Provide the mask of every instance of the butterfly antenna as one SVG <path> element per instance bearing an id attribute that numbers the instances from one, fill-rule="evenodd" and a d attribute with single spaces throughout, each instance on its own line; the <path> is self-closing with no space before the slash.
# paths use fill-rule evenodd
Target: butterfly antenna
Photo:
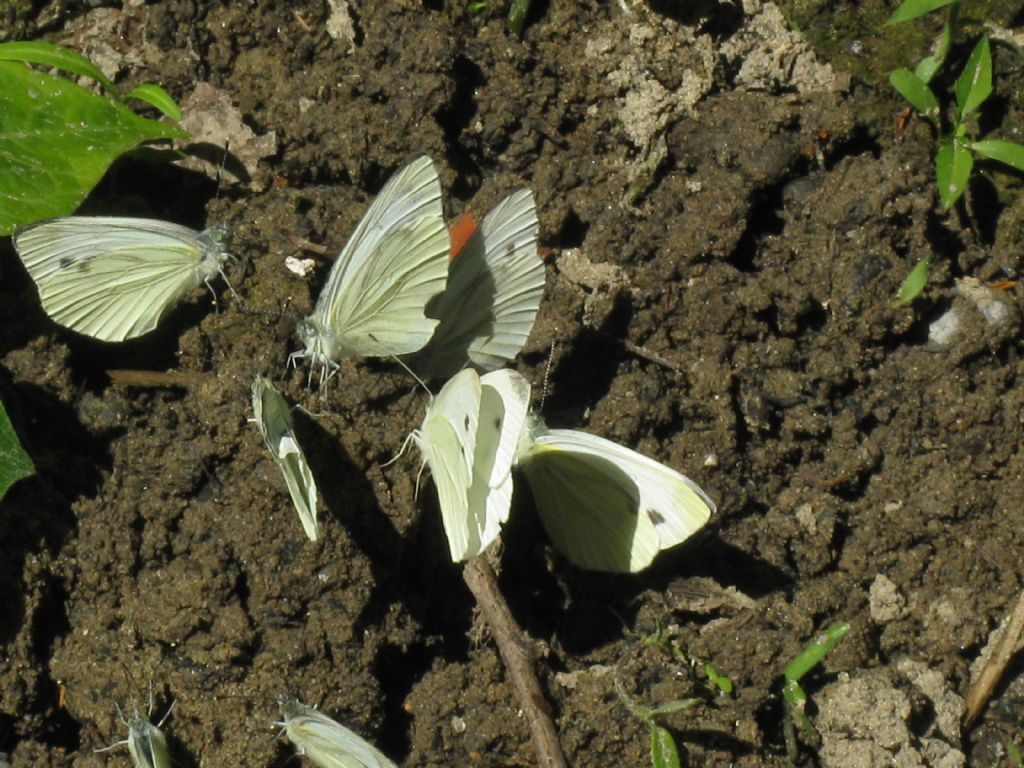
<path id="1" fill-rule="evenodd" d="M 156 725 L 157 728 L 161 728 L 173 711 L 175 707 L 177 700 L 173 699 L 168 709 L 164 715 Z"/>
<path id="2" fill-rule="evenodd" d="M 548 390 L 549 381 L 553 358 L 556 347 L 556 343 L 553 339 L 550 346 L 549 355 L 543 376 L 540 402 L 537 411 L 543 414 L 543 408 Z"/>
<path id="3" fill-rule="evenodd" d="M 433 397 L 433 394 L 422 379 L 400 358 L 393 354 L 388 355 L 407 372 L 411 376 L 412 376 L 419 385 L 429 396 Z"/>

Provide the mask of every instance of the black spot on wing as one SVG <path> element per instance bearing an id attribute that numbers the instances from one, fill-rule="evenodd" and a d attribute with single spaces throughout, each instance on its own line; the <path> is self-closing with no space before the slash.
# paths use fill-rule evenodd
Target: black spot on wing
<path id="1" fill-rule="evenodd" d="M 646 512 L 649 518 L 654 525 L 657 526 L 664 524 L 666 521 L 664 517 L 657 511 L 653 509 L 647 509 Z"/>
<path id="2" fill-rule="evenodd" d="M 464 418 L 464 431 L 468 432 L 470 427 L 470 421 L 468 413 Z"/>
<path id="3" fill-rule="evenodd" d="M 74 263 L 74 259 L 68 256 L 60 257 L 58 264 L 60 269 L 66 269 Z"/>
<path id="4" fill-rule="evenodd" d="M 494 422 L 493 424 L 496 431 L 500 431 L 502 423 L 502 421 L 501 417 L 495 417 Z"/>

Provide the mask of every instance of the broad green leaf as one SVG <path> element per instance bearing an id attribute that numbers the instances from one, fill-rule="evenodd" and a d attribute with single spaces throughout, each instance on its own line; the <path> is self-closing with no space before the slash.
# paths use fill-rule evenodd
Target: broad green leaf
<path id="1" fill-rule="evenodd" d="M 971 152 L 964 142 L 955 139 L 942 141 L 935 159 L 937 184 L 940 198 L 944 207 L 950 207 L 960 198 L 966 188 L 973 165 L 973 158 Z"/>
<path id="2" fill-rule="evenodd" d="M 11 485 L 20 479 L 32 475 L 35 471 L 33 463 L 20 444 L 2 403 L 0 403 L 0 499 L 2 499 Z"/>
<path id="3" fill-rule="evenodd" d="M 680 768 L 680 761 L 677 748 L 671 733 L 665 728 L 654 723 L 650 723 L 651 739 L 651 756 L 652 768 Z"/>
<path id="4" fill-rule="evenodd" d="M 1012 141 L 997 139 L 976 141 L 970 144 L 971 149 L 978 154 L 1005 164 L 1019 171 L 1024 172 L 1024 146 Z"/>
<path id="5" fill-rule="evenodd" d="M 143 84 L 124 95 L 124 100 L 135 99 L 142 101 L 154 107 L 168 117 L 176 121 L 181 119 L 182 115 L 180 107 L 165 89 L 155 84 Z"/>
<path id="6" fill-rule="evenodd" d="M 958 1 L 959 0 L 905 0 L 890 17 L 886 23 L 887 26 L 898 24 L 914 19 Z"/>
<path id="7" fill-rule="evenodd" d="M 929 83 L 942 64 L 942 60 L 934 56 L 926 56 L 920 60 L 914 70 L 914 74 L 925 83 Z"/>
<path id="8" fill-rule="evenodd" d="M 961 121 L 977 109 L 992 93 L 992 63 L 988 37 L 982 37 L 972 52 L 955 86 L 955 94 L 958 116 Z"/>
<path id="9" fill-rule="evenodd" d="M 894 309 L 908 305 L 922 292 L 927 282 L 930 266 L 931 256 L 920 259 L 903 280 L 896 300 L 893 305 Z"/>
<path id="10" fill-rule="evenodd" d="M 140 117 L 124 105 L 66 79 L 35 71 L 19 62 L 0 61 L 0 175 L 0 236 L 10 234 L 17 226 L 41 219 L 72 213 L 119 155 L 145 141 L 186 137 L 187 133 L 174 126 Z"/>
<path id="11" fill-rule="evenodd" d="M 938 101 L 927 84 L 915 74 L 904 68 L 900 68 L 890 73 L 889 79 L 892 86 L 899 93 L 919 112 L 929 118 L 934 118 L 938 115 L 939 107 Z"/>
<path id="12" fill-rule="evenodd" d="M 0 61 L 21 61 L 55 68 L 94 79 L 113 95 L 117 95 L 118 91 L 114 85 L 90 60 L 74 50 L 40 41 L 20 41 L 0 44 Z"/>

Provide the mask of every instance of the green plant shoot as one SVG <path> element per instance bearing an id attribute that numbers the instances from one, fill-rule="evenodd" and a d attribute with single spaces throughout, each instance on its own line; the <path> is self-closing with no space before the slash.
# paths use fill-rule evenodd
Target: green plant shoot
<path id="1" fill-rule="evenodd" d="M 143 85 L 124 95 L 87 59 L 74 51 L 40 42 L 0 43 L 0 157 L 6 158 L 6 173 L 0 175 L 0 236 L 10 234 L 16 227 L 36 220 L 73 213 L 118 156 L 145 141 L 188 137 L 186 132 L 176 126 L 139 116 L 124 103 L 128 99 L 140 100 L 175 118 L 181 112 L 167 92 L 155 85 Z M 81 86 L 67 78 L 34 70 L 28 64 L 44 65 L 94 79 L 105 90 L 102 94 Z"/>
<path id="2" fill-rule="evenodd" d="M 705 670 L 710 686 L 726 694 L 731 694 L 733 691 L 733 682 L 728 676 L 719 674 L 715 668 L 710 662 L 705 665 Z"/>
<path id="3" fill-rule="evenodd" d="M 693 698 L 671 701 L 653 708 L 647 707 L 634 700 L 625 690 L 617 674 L 614 681 L 616 692 L 623 704 L 631 714 L 647 724 L 651 739 L 651 760 L 652 768 L 680 768 L 680 760 L 677 747 L 670 731 L 657 722 L 657 718 L 673 714 L 690 708 L 701 702 L 700 698 Z"/>
<path id="4" fill-rule="evenodd" d="M 799 683 L 812 669 L 819 665 L 850 628 L 848 623 L 842 622 L 834 625 L 817 637 L 796 656 L 787 666 L 784 673 L 783 695 L 785 710 L 784 730 L 788 754 L 791 760 L 795 760 L 797 755 L 797 743 L 794 722 L 799 724 L 806 743 L 816 745 L 821 740 L 806 713 L 807 695 Z"/>

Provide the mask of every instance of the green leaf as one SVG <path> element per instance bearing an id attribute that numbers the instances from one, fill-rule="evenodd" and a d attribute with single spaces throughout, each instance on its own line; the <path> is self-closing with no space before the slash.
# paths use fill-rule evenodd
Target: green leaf
<path id="1" fill-rule="evenodd" d="M 35 469 L 30 458 L 21 446 L 19 441 L 2 403 L 0 403 L 0 500 L 4 497 L 10 486 L 17 481 L 34 473 Z"/>
<path id="2" fill-rule="evenodd" d="M 988 99 L 992 92 L 992 63 L 989 42 L 987 37 L 982 37 L 972 52 L 955 86 L 955 94 L 958 118 L 962 121 Z"/>
<path id="3" fill-rule="evenodd" d="M 934 94 L 925 81 L 905 68 L 900 68 L 890 73 L 889 81 L 892 86 L 899 93 L 920 113 L 931 119 L 937 117 L 939 110 L 939 104 Z"/>
<path id="4" fill-rule="evenodd" d="M 960 198 L 966 188 L 973 166 L 973 156 L 965 143 L 956 139 L 942 141 L 935 159 L 937 184 L 940 198 L 944 207 L 949 208 Z"/>
<path id="5" fill-rule="evenodd" d="M 920 259 L 903 280 L 896 300 L 893 305 L 894 308 L 900 308 L 912 302 L 923 290 L 927 282 L 930 266 L 931 256 Z"/>
<path id="6" fill-rule="evenodd" d="M 942 64 L 942 59 L 934 56 L 926 56 L 920 60 L 915 68 L 914 73 L 917 77 L 925 83 L 929 83 Z"/>
<path id="7" fill-rule="evenodd" d="M 650 726 L 651 738 L 651 754 L 652 768 L 680 768 L 680 761 L 677 747 L 671 734 L 667 729 L 651 722 Z"/>
<path id="8" fill-rule="evenodd" d="M 0 61 L 0 166 L 5 170 L 0 175 L 0 236 L 9 234 L 18 226 L 40 219 L 72 213 L 119 155 L 144 141 L 186 137 L 187 133 L 174 126 L 140 117 L 122 104 L 61 77 L 35 71 L 21 63 Z"/>
<path id="9" fill-rule="evenodd" d="M 158 85 L 152 84 L 143 84 L 124 95 L 124 100 L 135 99 L 142 101 L 154 107 L 168 117 L 174 120 L 180 120 L 182 116 L 181 109 L 167 91 Z"/>
<path id="10" fill-rule="evenodd" d="M 890 26 L 908 21 L 917 18 L 940 8 L 959 1 L 960 0 L 905 0 L 886 22 L 886 26 Z"/>
<path id="11" fill-rule="evenodd" d="M 670 701 L 653 708 L 648 711 L 648 718 L 671 715 L 689 709 L 703 701 L 698 698 L 691 698 L 687 699 Z"/>
<path id="12" fill-rule="evenodd" d="M 1024 173 L 1024 146 L 1013 141 L 995 139 L 972 142 L 969 147 L 976 153 L 985 157 L 998 161 Z"/>
<path id="13" fill-rule="evenodd" d="M 799 681 L 814 667 L 821 663 L 828 653 L 850 629 L 850 624 L 842 622 L 834 625 L 817 637 L 807 646 L 787 665 L 784 677 L 787 682 Z"/>
<path id="14" fill-rule="evenodd" d="M 727 694 L 733 693 L 733 683 L 729 677 L 725 675 L 719 674 L 715 668 L 711 663 L 707 663 L 705 667 L 705 671 L 711 684 L 716 688 Z"/>
<path id="15" fill-rule="evenodd" d="M 40 41 L 28 41 L 26 42 L 10 42 L 0 44 L 0 61 L 22 61 L 55 68 L 94 79 L 115 97 L 120 93 L 112 82 L 87 58 L 74 50 Z"/>
<path id="16" fill-rule="evenodd" d="M 530 4 L 530 0 L 512 0 L 508 16 L 507 27 L 510 33 L 517 36 L 521 34 L 529 11 Z"/>

